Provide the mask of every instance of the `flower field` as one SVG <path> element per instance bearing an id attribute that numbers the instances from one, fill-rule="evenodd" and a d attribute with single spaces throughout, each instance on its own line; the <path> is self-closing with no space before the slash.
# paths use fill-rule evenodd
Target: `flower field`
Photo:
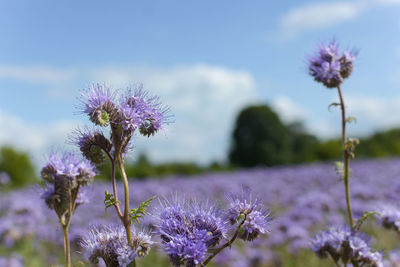
<path id="1" fill-rule="evenodd" d="M 346 206 L 343 185 L 330 162 L 317 164 L 267 168 L 258 168 L 227 173 L 211 173 L 204 175 L 185 177 L 170 177 L 162 180 L 130 181 L 131 202 L 135 206 L 155 195 L 159 198 L 153 201 L 149 213 L 140 225 L 150 231 L 157 222 L 154 215 L 165 198 L 183 196 L 200 199 L 208 199 L 224 208 L 228 205 L 227 194 L 245 192 L 243 189 L 250 188 L 252 195 L 260 198 L 264 206 L 269 209 L 273 218 L 269 226 L 269 233 L 245 245 L 245 241 L 239 241 L 216 257 L 213 264 L 219 266 L 334 266 L 329 260 L 316 258 L 310 249 L 312 240 L 316 233 L 330 225 L 344 225 Z M 28 188 L 2 193 L 0 200 L 0 234 L 2 258 L 0 258 L 0 266 L 46 266 L 62 262 L 63 247 L 62 232 L 56 214 L 47 208 L 41 198 L 42 190 L 38 185 Z M 396 231 L 384 229 L 381 225 L 390 222 L 395 225 L 400 222 L 400 217 L 394 207 L 400 202 L 400 158 L 386 160 L 366 160 L 354 161 L 352 165 L 351 194 L 354 216 L 358 219 L 366 211 L 376 211 L 381 214 L 368 219 L 362 229 L 372 237 L 370 241 L 372 246 L 383 253 L 385 267 L 400 266 L 396 249 L 400 247 L 400 238 Z M 97 182 L 86 189 L 86 199 L 80 199 L 86 203 L 78 207 L 71 223 L 70 238 L 72 245 L 72 257 L 78 266 L 90 266 L 84 259 L 80 241 L 91 225 L 118 223 L 111 207 L 106 211 L 103 201 L 105 190 L 111 191 L 111 184 Z M 166 255 L 160 248 L 161 240 L 155 240 L 157 243 L 148 257 L 138 261 L 138 266 L 171 266 Z M 122 184 L 118 183 L 119 191 L 123 190 Z"/>

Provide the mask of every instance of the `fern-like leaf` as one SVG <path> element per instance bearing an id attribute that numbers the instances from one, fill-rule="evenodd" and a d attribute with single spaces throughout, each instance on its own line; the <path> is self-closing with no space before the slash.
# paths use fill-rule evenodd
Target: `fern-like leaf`
<path id="1" fill-rule="evenodd" d="M 140 224 L 139 220 L 140 218 L 143 219 L 146 214 L 147 209 L 150 205 L 151 201 L 157 196 L 154 196 L 149 199 L 141 203 L 140 204 L 138 208 L 134 208 L 130 210 L 129 214 L 131 223 L 135 223 Z"/>
<path id="2" fill-rule="evenodd" d="M 105 191 L 105 196 L 104 203 L 106 207 L 106 211 L 109 207 L 114 206 L 120 203 L 120 201 L 117 201 L 114 196 L 114 195 L 110 193 L 107 191 Z"/>

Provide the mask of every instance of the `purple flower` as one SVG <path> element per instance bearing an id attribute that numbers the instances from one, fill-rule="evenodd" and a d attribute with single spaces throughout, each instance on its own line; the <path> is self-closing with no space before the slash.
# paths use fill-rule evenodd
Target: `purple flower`
<path id="1" fill-rule="evenodd" d="M 112 145 L 110 141 L 105 137 L 101 131 L 97 130 L 91 130 L 86 128 L 84 129 L 78 129 L 74 134 L 71 139 L 71 143 L 78 146 L 84 157 L 93 163 L 96 164 L 102 163 L 105 158 L 104 152 L 110 154 L 112 149 Z"/>
<path id="2" fill-rule="evenodd" d="M 79 184 L 80 185 L 86 185 L 92 182 L 93 178 L 96 174 L 96 168 L 88 161 L 82 159 L 73 153 L 68 152 L 64 152 L 60 154 L 54 152 L 50 154 L 48 162 L 42 169 L 41 174 L 43 179 L 47 182 L 52 183 L 61 177 L 68 180 L 72 188 Z"/>
<path id="3" fill-rule="evenodd" d="M 83 112 L 89 115 L 91 121 L 97 125 L 102 126 L 107 126 L 115 113 L 115 105 L 113 102 L 113 95 L 110 88 L 102 84 L 94 84 L 85 90 L 81 94 L 81 99 L 83 106 Z"/>
<path id="4" fill-rule="evenodd" d="M 169 255 L 171 261 L 175 266 L 179 266 L 185 262 L 187 266 L 196 266 L 205 260 L 209 248 L 215 247 L 226 235 L 227 231 L 227 223 L 223 218 L 222 214 L 217 210 L 215 206 L 208 204 L 198 203 L 194 201 L 188 201 L 175 199 L 170 201 L 164 201 L 159 209 L 157 216 L 159 221 L 158 226 L 158 232 L 162 240 L 165 252 Z"/>
<path id="5" fill-rule="evenodd" d="M 132 234 L 133 238 L 133 247 L 129 246 L 126 236 L 125 229 L 121 226 L 92 226 L 84 238 L 82 239 L 81 244 L 85 251 L 84 256 L 93 264 L 98 264 L 98 258 L 102 258 L 108 267 L 126 267 L 137 257 L 141 257 L 148 254 L 150 248 L 153 244 L 150 235 L 144 232 L 135 232 L 134 230 Z"/>
<path id="6" fill-rule="evenodd" d="M 166 118 L 165 114 L 167 110 L 161 107 L 161 103 L 157 97 L 152 97 L 148 96 L 148 93 L 142 90 L 142 86 L 138 86 L 133 92 L 129 87 L 120 101 L 121 124 L 123 129 L 128 132 L 133 133 L 137 128 L 143 136 L 148 136 L 153 135 L 162 128 L 163 124 L 166 122 Z"/>
<path id="7" fill-rule="evenodd" d="M 94 177 L 96 174 L 96 169 L 89 161 L 84 160 L 72 153 L 66 152 L 62 153 L 51 153 L 47 164 L 42 168 L 41 175 L 46 183 L 46 188 L 42 195 L 42 197 L 45 201 L 48 207 L 55 210 L 59 217 L 64 215 L 70 208 L 70 204 L 74 205 L 75 201 L 78 200 L 78 204 L 83 204 L 79 200 L 79 190 L 81 186 L 85 186 L 92 182 Z"/>
<path id="8" fill-rule="evenodd" d="M 344 51 L 342 55 L 339 52 L 338 45 L 334 42 L 330 42 L 327 46 L 323 45 L 320 46 L 315 56 L 311 57 L 308 61 L 309 61 L 309 72 L 311 76 L 313 76 L 316 81 L 323 83 L 326 87 L 330 88 L 334 88 L 338 86 L 342 83 L 344 79 L 349 77 L 353 71 L 353 67 L 356 55 L 355 53 L 347 50 Z"/>
<path id="9" fill-rule="evenodd" d="M 372 252 L 364 235 L 354 232 L 349 226 L 341 226 L 339 227 L 333 227 L 316 235 L 311 244 L 312 249 L 319 257 L 324 258 L 331 256 L 333 260 L 337 263 L 341 260 L 345 264 L 349 262 L 356 262 L 360 264 L 370 264 L 367 266 L 378 267 L 382 266 L 382 257 L 380 253 Z"/>
<path id="10" fill-rule="evenodd" d="M 229 201 L 230 206 L 227 212 L 227 217 L 231 224 L 242 223 L 242 227 L 239 233 L 239 238 L 247 241 L 251 241 L 258 237 L 260 233 L 261 234 L 265 234 L 269 232 L 269 227 L 271 219 L 270 215 L 268 210 L 263 210 L 262 206 L 259 199 L 252 199 L 251 194 L 249 190 L 242 190 L 241 195 L 236 195 L 232 194 L 227 197 Z"/>
<path id="11" fill-rule="evenodd" d="M 400 232 L 400 211 L 396 206 L 387 204 L 381 204 L 377 209 L 381 223 L 385 228 L 390 229 L 394 229 L 395 231 Z"/>

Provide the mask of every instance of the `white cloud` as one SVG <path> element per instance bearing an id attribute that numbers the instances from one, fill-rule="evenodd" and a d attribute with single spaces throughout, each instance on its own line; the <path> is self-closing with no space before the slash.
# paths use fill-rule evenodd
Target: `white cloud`
<path id="1" fill-rule="evenodd" d="M 283 39 L 289 39 L 294 37 L 301 33 L 309 30 L 322 29 L 347 21 L 354 19 L 366 11 L 375 7 L 396 5 L 400 4 L 400 0 L 356 0 L 354 1 L 341 1 L 319 2 L 311 2 L 307 4 L 290 9 L 281 17 L 279 22 L 280 26 L 280 34 Z"/>
<path id="2" fill-rule="evenodd" d="M 304 6 L 294 8 L 290 10 L 282 17 L 280 22 L 284 38 L 289 38 L 294 36 L 300 32 L 311 29 L 318 29 L 333 25 L 343 21 L 349 20 L 355 18 L 360 13 L 362 9 L 360 5 L 354 2 L 326 2 L 322 3 L 318 3 L 308 4 Z"/>
<path id="3" fill-rule="evenodd" d="M 57 69 L 53 67 L 43 66 L 30 66 L 8 65 L 0 65 L 0 78 L 11 79 L 23 81 L 32 83 L 51 84 L 69 81 L 76 78 L 76 74 L 74 71 L 61 69 Z"/>
<path id="4" fill-rule="evenodd" d="M 72 121 L 59 121 L 47 124 L 33 124 L 23 120 L 23 119 L 3 111 L 0 111 L 0 125 L 6 125 L 6 129 L 0 130 L 0 145 L 12 145 L 21 150 L 29 152 L 33 157 L 35 162 L 39 163 L 43 160 L 47 150 L 53 146 L 59 147 L 63 146 L 68 135 L 72 130 L 76 128 L 76 122 Z"/>
<path id="5" fill-rule="evenodd" d="M 379 97 L 364 95 L 350 95 L 345 96 L 346 110 L 346 116 L 356 117 L 355 123 L 348 124 L 347 130 L 350 136 L 363 137 L 371 134 L 377 131 L 400 127 L 400 117 L 397 115 L 400 114 L 400 95 L 391 97 Z M 340 107 L 330 109 L 332 111 L 321 119 L 314 120 L 316 119 L 313 117 L 307 117 L 306 125 L 309 130 L 319 136 L 325 138 L 331 138 L 340 136 L 341 132 L 341 126 Z"/>
<path id="6" fill-rule="evenodd" d="M 256 100 L 256 86 L 252 75 L 246 71 L 232 70 L 226 68 L 201 64 L 187 66 L 180 66 L 166 69 L 144 68 L 122 68 L 114 67 L 92 70 L 93 80 L 102 80 L 117 86 L 125 86 L 133 81 L 143 82 L 146 89 L 155 94 L 160 96 L 163 102 L 169 105 L 175 121 L 169 128 L 168 133 L 157 137 L 150 141 L 138 139 L 138 150 L 146 150 L 154 158 L 160 160 L 170 159 L 189 160 L 195 160 L 206 162 L 211 159 L 224 159 L 228 148 L 232 124 L 239 110 L 246 105 Z"/>
<path id="7" fill-rule="evenodd" d="M 346 111 L 346 115 L 357 118 L 355 122 L 348 125 L 347 130 L 350 136 L 356 136 L 360 137 L 368 135 L 381 130 L 400 127 L 400 99 L 400 95 L 391 97 L 379 97 L 368 95 L 345 95 Z M 305 123 L 305 126 L 308 131 L 324 139 L 338 137 L 341 133 L 341 124 L 340 107 L 332 107 L 329 113 L 326 109 L 321 117 L 314 114 L 306 107 L 298 105 L 290 98 L 286 96 L 276 98 L 272 101 L 272 105 L 281 117 L 285 123 L 289 123 L 297 120 Z"/>
<path id="8" fill-rule="evenodd" d="M 164 133 L 150 139 L 142 138 L 137 138 L 136 150 L 145 150 L 154 160 L 189 160 L 205 162 L 214 159 L 223 159 L 229 146 L 229 139 L 233 121 L 239 110 L 247 104 L 256 100 L 256 85 L 253 77 L 249 72 L 241 70 L 233 70 L 222 67 L 203 64 L 196 64 L 169 68 L 157 68 L 137 66 L 117 66 L 86 68 L 73 68 L 79 75 L 74 75 L 67 69 L 48 68 L 44 71 L 38 71 L 42 68 L 33 66 L 27 67 L 20 66 L 0 67 L 0 78 L 15 79 L 20 81 L 41 83 L 48 86 L 45 93 L 54 99 L 76 96 L 77 90 L 71 90 L 69 85 L 86 85 L 92 82 L 105 82 L 116 88 L 122 88 L 134 82 L 143 82 L 146 90 L 160 97 L 163 103 L 171 107 L 171 112 L 174 116 L 174 121 Z M 63 143 L 66 135 L 74 125 L 73 123 L 60 124 L 56 123 L 44 125 L 33 125 L 7 114 L 3 114 L 0 119 L 4 121 L 3 125 L 11 125 L 10 130 L 0 132 L 0 143 L 10 142 L 19 146 L 35 152 L 55 143 Z M 63 87 L 57 87 L 61 83 Z"/>
<path id="9" fill-rule="evenodd" d="M 364 129 L 362 128 L 372 131 L 384 128 L 400 127 L 400 116 L 397 114 L 400 114 L 400 95 L 391 97 L 358 96 L 355 95 L 347 97 L 347 102 L 349 113 L 349 115 L 355 116 L 357 119 L 357 126 L 362 126 L 359 128 Z"/>
<path id="10" fill-rule="evenodd" d="M 309 113 L 305 108 L 298 105 L 290 98 L 286 96 L 282 96 L 275 98 L 272 102 L 272 106 L 274 109 L 285 123 L 291 123 L 295 121 L 298 121 L 303 122 L 309 115 Z"/>

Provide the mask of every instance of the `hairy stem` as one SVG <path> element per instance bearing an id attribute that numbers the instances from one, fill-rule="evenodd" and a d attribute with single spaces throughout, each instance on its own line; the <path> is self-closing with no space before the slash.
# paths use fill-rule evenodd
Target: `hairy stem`
<path id="1" fill-rule="evenodd" d="M 343 149 L 344 171 L 344 179 L 345 189 L 347 208 L 350 226 L 353 227 L 354 223 L 352 214 L 350 198 L 349 185 L 349 164 L 350 156 L 346 147 L 346 125 L 347 121 L 346 120 L 345 105 L 342 94 L 340 85 L 337 87 L 340 100 L 341 111 L 342 115 L 342 143 Z"/>
<path id="2" fill-rule="evenodd" d="M 224 249 L 229 246 L 231 246 L 236 239 L 242 226 L 246 220 L 247 219 L 247 215 L 246 214 L 243 220 L 239 225 L 236 231 L 230 240 L 223 245 L 219 248 L 215 250 L 213 254 L 208 257 L 203 263 L 203 266 L 205 266 L 218 254 Z"/>
<path id="3" fill-rule="evenodd" d="M 122 222 L 123 222 L 123 216 L 118 203 L 118 196 L 116 183 L 115 168 L 115 161 L 111 156 L 110 158 L 112 166 L 111 172 L 112 180 L 113 189 L 114 197 L 116 201 L 115 205 L 114 206 L 118 215 Z"/>
<path id="4" fill-rule="evenodd" d="M 124 208 L 123 221 L 127 236 L 128 243 L 129 243 L 131 247 L 133 247 L 133 243 L 131 229 L 130 224 L 129 211 L 129 188 L 128 179 L 125 170 L 123 161 L 120 154 L 117 154 L 117 159 L 122 176 L 124 185 L 124 191 L 125 195 Z"/>
<path id="5" fill-rule="evenodd" d="M 68 230 L 68 226 L 64 226 L 63 224 L 64 241 L 64 245 L 65 261 L 65 265 L 66 267 L 70 267 L 71 265 L 70 247 L 69 238 Z"/>

